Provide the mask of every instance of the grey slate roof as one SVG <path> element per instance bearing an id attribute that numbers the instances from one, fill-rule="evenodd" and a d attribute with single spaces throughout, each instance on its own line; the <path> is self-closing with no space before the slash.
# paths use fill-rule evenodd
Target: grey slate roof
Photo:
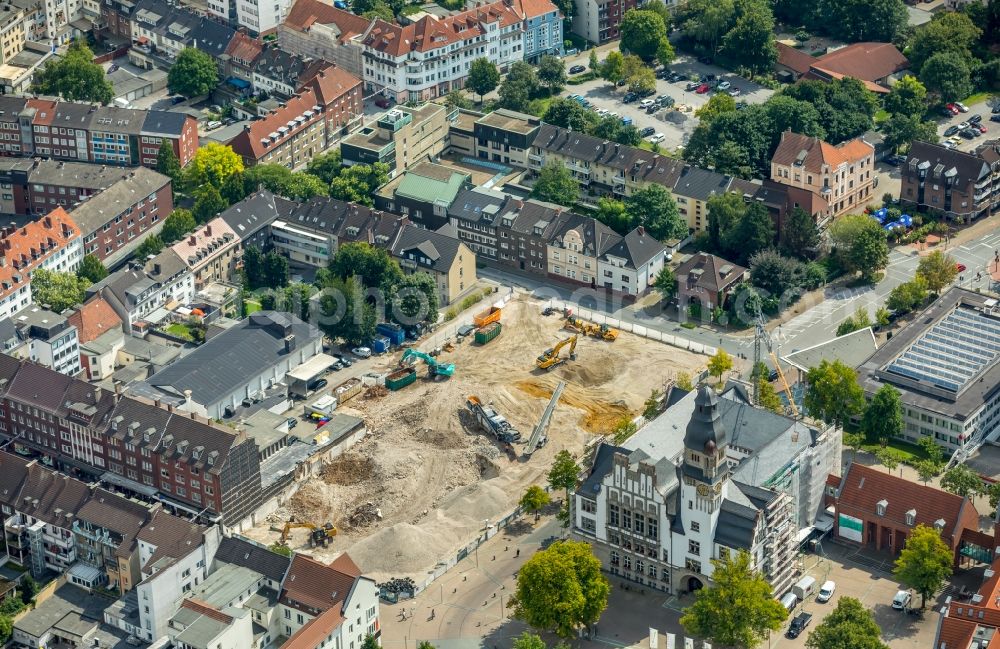
<path id="1" fill-rule="evenodd" d="M 822 360 L 839 360 L 852 368 L 857 368 L 877 350 L 877 343 L 871 328 L 868 327 L 783 356 L 783 360 L 804 371 L 819 365 Z"/>
<path id="2" fill-rule="evenodd" d="M 224 537 L 221 541 L 215 556 L 215 561 L 246 567 L 256 571 L 273 581 L 280 583 L 284 577 L 290 564 L 290 558 L 275 553 L 265 548 L 240 538 L 234 537 Z"/>
<path id="3" fill-rule="evenodd" d="M 394 255 L 403 258 L 410 258 L 411 254 L 417 261 L 418 267 L 427 267 L 418 260 L 421 255 L 430 262 L 430 268 L 435 271 L 443 273 L 449 272 L 459 252 L 461 242 L 457 239 L 446 235 L 410 225 L 405 225 L 402 229 L 392 251 Z"/>
<path id="4" fill-rule="evenodd" d="M 463 189 L 458 195 L 448 210 L 449 219 L 457 219 L 471 223 L 477 223 L 483 221 L 491 224 L 503 209 L 506 202 L 510 200 L 507 195 L 500 191 L 479 187 L 468 189 Z"/>
<path id="5" fill-rule="evenodd" d="M 279 218 L 286 218 L 298 204 L 293 201 L 277 196 L 266 190 L 260 190 L 230 207 L 219 215 L 233 230 L 240 237 L 241 241 L 246 239 Z"/>
<path id="6" fill-rule="evenodd" d="M 722 194 L 728 191 L 732 178 L 717 172 L 691 166 L 685 166 L 680 175 L 674 187 L 674 193 L 681 196 L 693 198 L 702 201 L 706 201 L 713 196 Z"/>
<path id="7" fill-rule="evenodd" d="M 179 137 L 182 133 L 184 125 L 189 116 L 179 112 L 155 110 L 149 110 L 143 123 L 141 129 L 143 134 L 153 135 Z"/>
<path id="8" fill-rule="evenodd" d="M 758 512 L 759 511 L 725 498 L 721 505 L 715 536 L 715 543 L 734 549 L 744 549 L 749 550 L 752 546 Z"/>
<path id="9" fill-rule="evenodd" d="M 550 243 L 556 246 L 562 247 L 562 239 L 571 230 L 577 231 L 581 236 L 584 254 L 593 257 L 599 257 L 619 242 L 623 238 L 606 225 L 591 217 L 587 217 L 572 213 L 568 213 L 559 220 Z"/>
<path id="10" fill-rule="evenodd" d="M 290 314 L 271 311 L 255 313 L 235 326 L 214 337 L 190 354 L 150 377 L 144 384 L 140 384 L 133 389 L 136 393 L 154 395 L 160 391 L 176 397 L 183 397 L 186 390 L 191 390 L 197 403 L 211 404 L 232 393 L 250 377 L 254 377 L 276 365 L 285 353 L 283 340 L 286 335 L 295 335 L 298 349 L 322 337 L 320 330 Z"/>
<path id="11" fill-rule="evenodd" d="M 125 178 L 119 180 L 100 193 L 79 205 L 70 212 L 71 216 L 85 237 L 94 232 L 128 208 L 171 183 L 170 178 L 146 167 L 138 167 L 125 174 Z"/>
<path id="12" fill-rule="evenodd" d="M 665 246 L 653 237 L 646 234 L 642 227 L 633 230 L 604 252 L 604 257 L 611 256 L 625 259 L 628 268 L 639 269 L 655 257 L 665 251 Z"/>
<path id="13" fill-rule="evenodd" d="M 577 489 L 576 493 L 591 500 L 596 499 L 600 489 L 602 480 L 611 470 L 613 463 L 613 458 L 616 453 L 628 454 L 628 449 L 603 443 L 597 449 L 592 469 L 588 476 L 582 481 Z"/>

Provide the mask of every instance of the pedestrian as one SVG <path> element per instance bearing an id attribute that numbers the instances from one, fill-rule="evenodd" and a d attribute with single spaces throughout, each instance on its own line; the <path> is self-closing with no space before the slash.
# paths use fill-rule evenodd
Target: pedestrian
<path id="1" fill-rule="evenodd" d="M 519 557 L 520 551 L 519 547 L 516 551 L 515 557 Z"/>

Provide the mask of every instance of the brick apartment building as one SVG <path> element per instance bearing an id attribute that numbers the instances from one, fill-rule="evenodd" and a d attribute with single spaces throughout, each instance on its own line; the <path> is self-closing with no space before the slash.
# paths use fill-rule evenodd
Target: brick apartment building
<path id="1" fill-rule="evenodd" d="M 0 99 L 0 155 L 19 157 L 31 156 L 126 166 L 155 166 L 160 143 L 165 140 L 171 143 L 182 167 L 190 161 L 198 147 L 197 122 L 193 117 L 179 113 L 100 106 L 82 103 L 62 102 L 7 96 Z"/>
<path id="2" fill-rule="evenodd" d="M 576 10 L 572 22 L 572 31 L 591 42 L 601 44 L 619 38 L 619 28 L 622 17 L 630 9 L 637 8 L 637 0 L 574 0 Z"/>
<path id="3" fill-rule="evenodd" d="M 126 492 L 159 499 L 170 509 L 203 516 L 231 527 L 248 516 L 260 505 L 261 489 L 257 444 L 245 433 L 218 426 L 205 419 L 154 403 L 113 393 L 46 368 L 0 354 L 0 439 L 15 439 L 14 451 L 50 458 L 56 468 L 75 469 L 95 479 L 102 476 Z"/>
<path id="4" fill-rule="evenodd" d="M 993 140 L 980 147 L 973 153 L 949 149 L 939 145 L 920 141 L 913 141 L 906 163 L 901 166 L 901 183 L 900 198 L 901 204 L 928 210 L 960 222 L 967 222 L 990 214 L 1000 208 L 1000 140 Z"/>

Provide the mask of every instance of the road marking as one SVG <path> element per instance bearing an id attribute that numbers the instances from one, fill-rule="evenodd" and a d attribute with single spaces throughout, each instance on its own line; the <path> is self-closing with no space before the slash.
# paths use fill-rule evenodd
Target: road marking
<path id="1" fill-rule="evenodd" d="M 628 646 L 628 645 L 618 641 L 598 635 L 593 636 L 593 641 L 599 642 L 620 648 L 624 648 Z"/>

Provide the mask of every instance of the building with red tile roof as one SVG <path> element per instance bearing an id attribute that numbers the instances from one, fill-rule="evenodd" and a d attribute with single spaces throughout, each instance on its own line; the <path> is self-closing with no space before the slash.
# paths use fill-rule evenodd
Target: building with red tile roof
<path id="1" fill-rule="evenodd" d="M 997 558 L 985 574 L 985 580 L 981 587 L 971 596 L 952 597 L 943 610 L 933 647 L 937 649 L 997 649 L 1000 645 L 1000 565 L 1000 558 Z"/>
<path id="2" fill-rule="evenodd" d="M 874 187 L 874 147 L 858 137 L 835 146 L 820 139 L 786 131 L 772 157 L 771 164 L 771 180 L 785 185 L 809 190 L 825 200 L 833 217 L 861 209 L 871 198 Z"/>
<path id="3" fill-rule="evenodd" d="M 801 78 L 828 81 L 848 77 L 860 80 L 871 91 L 880 94 L 889 93 L 890 82 L 893 77 L 909 68 L 909 61 L 892 43 L 862 42 L 851 44 L 827 53 L 819 57 L 815 57 L 783 43 L 778 43 L 778 57 L 775 68 L 789 80 Z"/>
<path id="4" fill-rule="evenodd" d="M 89 301 L 71 313 L 68 317 L 68 321 L 77 327 L 80 343 L 87 343 L 110 331 L 121 331 L 122 325 L 122 320 L 112 308 L 109 303 L 102 298 L 98 297 Z"/>
<path id="5" fill-rule="evenodd" d="M 979 533 L 979 513 L 969 499 L 899 477 L 878 469 L 854 462 L 848 465 L 839 481 L 833 475 L 828 478 L 826 492 L 826 504 L 834 506 L 834 527 L 831 534 L 839 540 L 898 554 L 914 526 L 921 525 L 938 529 L 942 539 L 953 552 L 955 566 L 959 565 L 964 554 L 969 555 L 970 549 L 988 543 L 987 552 L 992 555 L 993 537 Z"/>
<path id="6" fill-rule="evenodd" d="M 329 61 L 358 78 L 363 76 L 362 49 L 361 40 L 373 21 L 335 7 L 321 0 L 296 0 L 284 21 L 278 28 L 279 41 L 283 49 L 295 54 Z"/>

